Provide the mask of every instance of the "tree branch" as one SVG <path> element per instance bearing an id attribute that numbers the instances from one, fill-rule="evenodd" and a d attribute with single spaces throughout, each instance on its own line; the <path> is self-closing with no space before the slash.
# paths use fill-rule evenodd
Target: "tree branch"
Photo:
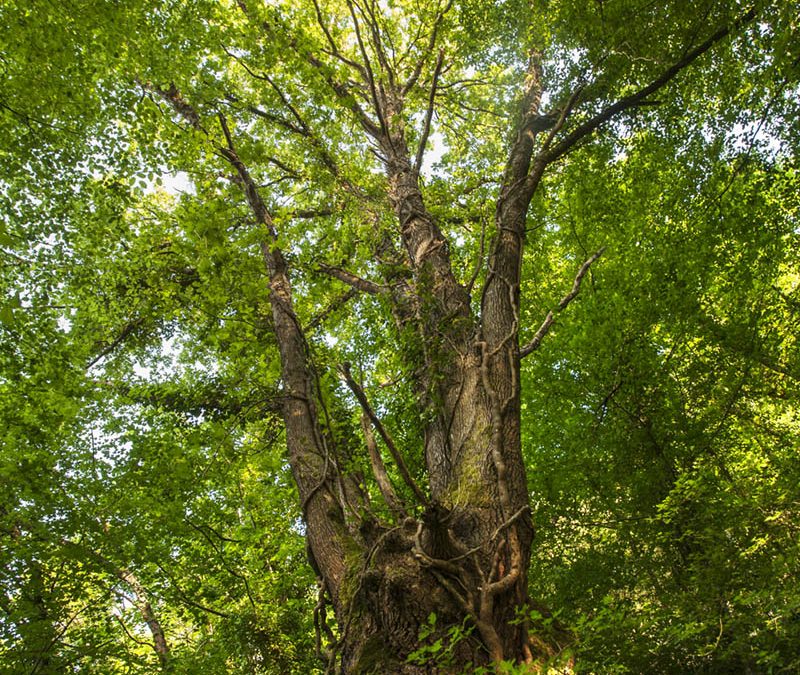
<path id="1" fill-rule="evenodd" d="M 434 109 L 436 90 L 443 62 L 444 54 L 444 50 L 440 49 L 435 68 L 431 85 L 427 110 L 422 133 L 419 143 L 413 167 L 415 171 L 419 171 L 421 167 L 422 161 L 430 131 Z"/>
<path id="2" fill-rule="evenodd" d="M 181 601 L 187 605 L 222 618 L 229 618 L 231 615 L 227 613 L 205 606 L 190 598 L 186 593 L 179 585 L 173 576 L 160 564 L 156 561 L 156 565 L 161 572 L 167 577 L 169 581 L 180 597 Z"/>
<path id="3" fill-rule="evenodd" d="M 371 428 L 369 415 L 364 411 L 361 418 L 361 424 L 370 459 L 371 468 L 379 489 L 386 504 L 393 513 L 402 516 L 407 514 L 405 507 L 401 499 L 399 499 L 392 485 L 387 471 L 377 446 L 376 440 Z"/>
<path id="4" fill-rule="evenodd" d="M 330 523 L 334 509 L 343 522 L 347 522 L 347 513 L 361 514 L 360 508 L 353 507 L 351 499 L 360 503 L 358 487 L 354 480 L 336 467 L 335 483 L 328 474 L 333 461 L 327 437 L 323 432 L 316 405 L 319 401 L 324 407 L 315 370 L 310 358 L 307 341 L 294 309 L 288 265 L 279 246 L 275 224 L 246 166 L 237 154 L 225 117 L 220 114 L 219 119 L 227 144 L 217 150 L 235 169 L 249 205 L 259 225 L 265 229 L 267 235 L 259 243 L 269 279 L 269 300 L 271 305 L 274 331 L 277 339 L 281 365 L 281 376 L 286 394 L 284 398 L 283 413 L 290 464 L 297 485 L 309 540 L 325 580 L 331 588 L 338 588 L 345 573 L 344 554 L 344 537 L 331 532 Z M 248 593 L 247 579 L 243 578 Z M 335 435 L 331 432 L 331 443 Z"/>
<path id="5" fill-rule="evenodd" d="M 339 170 L 335 160 L 324 146 L 318 135 L 314 133 L 297 108 L 291 101 L 287 95 L 277 84 L 274 79 L 267 75 L 255 73 L 243 60 L 228 51 L 227 53 L 240 64 L 253 78 L 267 82 L 296 121 L 297 125 L 275 113 L 268 112 L 252 105 L 245 105 L 248 111 L 262 118 L 273 122 L 286 129 L 307 139 L 319 155 L 321 161 L 335 177 L 339 177 Z M 226 97 L 229 101 L 238 102 L 238 97 L 229 93 Z"/>
<path id="6" fill-rule="evenodd" d="M 312 66 L 321 74 L 326 82 L 346 108 L 350 110 L 367 133 L 374 138 L 380 137 L 382 126 L 371 119 L 365 111 L 359 104 L 347 85 L 337 81 L 328 71 L 324 63 L 310 53 L 303 54 L 293 45 L 298 53 Z"/>
<path id="7" fill-rule="evenodd" d="M 132 335 L 141 327 L 145 324 L 145 317 L 139 317 L 127 323 L 122 329 L 117 337 L 112 342 L 101 348 L 100 352 L 87 363 L 87 370 L 91 368 L 103 358 L 110 354 L 128 338 Z"/>
<path id="8" fill-rule="evenodd" d="M 278 125 L 284 129 L 293 133 L 305 137 L 309 136 L 307 130 L 296 125 L 279 115 L 262 109 L 257 106 L 245 103 L 244 107 L 247 111 L 263 119 Z M 235 94 L 226 94 L 225 98 L 232 103 L 240 103 L 240 99 Z"/>
<path id="9" fill-rule="evenodd" d="M 319 267 L 320 271 L 332 277 L 337 279 L 359 291 L 365 292 L 371 294 L 380 294 L 387 290 L 383 286 L 336 267 L 328 265 L 320 262 Z"/>
<path id="10" fill-rule="evenodd" d="M 321 325 L 332 313 L 357 296 L 358 292 L 358 288 L 352 287 L 342 294 L 333 299 L 329 305 L 319 312 L 310 320 L 308 324 L 303 327 L 303 333 L 309 334 Z"/>
<path id="11" fill-rule="evenodd" d="M 349 9 L 352 19 L 357 42 L 363 59 L 366 72 L 366 81 L 370 89 L 375 112 L 378 118 L 381 130 L 384 136 L 388 139 L 390 135 L 388 124 L 382 104 L 378 94 L 374 72 L 362 37 L 358 19 L 356 15 L 354 6 L 352 0 L 347 0 L 347 5 Z"/>
<path id="12" fill-rule="evenodd" d="M 555 320 L 555 314 L 564 310 L 572 301 L 578 295 L 582 281 L 589 270 L 590 266 L 600 257 L 605 249 L 603 247 L 583 263 L 576 276 L 572 288 L 568 294 L 564 296 L 553 310 L 549 311 L 545 319 L 530 342 L 520 349 L 520 358 L 523 358 L 538 349 L 544 337 L 546 336 Z"/>
<path id="13" fill-rule="evenodd" d="M 444 8 L 438 13 L 431 31 L 429 41 L 427 47 L 420 58 L 417 62 L 411 75 L 402 88 L 401 94 L 404 98 L 415 85 L 420 76 L 428 55 L 432 52 L 435 46 L 440 26 L 444 17 L 452 7 L 453 1 L 449 0 Z"/>
<path id="14" fill-rule="evenodd" d="M 410 488 L 419 502 L 427 507 L 429 503 L 426 496 L 414 481 L 402 457 L 393 440 L 370 405 L 362 388 L 353 378 L 348 362 L 341 365 L 341 371 L 346 383 L 353 393 L 361 406 L 363 411 L 368 417 L 388 448 L 406 485 Z"/>
<path id="15" fill-rule="evenodd" d="M 378 59 L 378 63 L 387 75 L 389 87 L 395 89 L 395 82 L 394 73 L 388 59 L 387 54 L 381 34 L 380 28 L 374 6 L 374 0 L 365 0 L 363 8 L 356 0 L 353 1 L 354 6 L 358 8 L 364 18 L 372 36 L 372 45 L 375 53 Z"/>
<path id="16" fill-rule="evenodd" d="M 362 65 L 343 55 L 334 40 L 328 28 L 323 19 L 322 12 L 318 0 L 313 0 L 317 21 L 319 26 L 323 32 L 330 47 L 331 55 L 350 67 L 356 70 L 364 77 L 366 77 L 366 71 Z"/>
<path id="17" fill-rule="evenodd" d="M 148 85 L 150 89 L 158 94 L 171 106 L 174 111 L 194 128 L 208 135 L 208 131 L 202 126 L 200 116 L 196 109 L 185 100 L 181 95 L 175 84 L 171 83 L 169 89 L 165 89 Z"/>
<path id="18" fill-rule="evenodd" d="M 485 251 L 485 239 L 487 222 L 485 218 L 481 218 L 481 231 L 479 245 L 479 250 L 474 269 L 466 286 L 466 290 L 468 294 L 471 294 L 475 283 L 480 273 L 483 268 Z"/>
<path id="19" fill-rule="evenodd" d="M 688 52 L 654 80 L 632 95 L 624 97 L 603 110 L 594 117 L 579 126 L 549 151 L 540 156 L 545 163 L 553 162 L 564 155 L 580 141 L 616 115 L 624 111 L 634 107 L 647 104 L 647 97 L 658 91 L 730 33 L 753 20 L 756 15 L 755 9 L 751 9 L 730 25 L 721 28 L 703 43 Z"/>
<path id="20" fill-rule="evenodd" d="M 163 629 L 160 622 L 154 612 L 146 590 L 132 571 L 128 569 L 121 569 L 117 571 L 117 576 L 131 588 L 135 596 L 134 603 L 142 616 L 150 631 L 153 638 L 153 648 L 156 653 L 162 668 L 167 670 L 170 660 L 170 649 Z"/>

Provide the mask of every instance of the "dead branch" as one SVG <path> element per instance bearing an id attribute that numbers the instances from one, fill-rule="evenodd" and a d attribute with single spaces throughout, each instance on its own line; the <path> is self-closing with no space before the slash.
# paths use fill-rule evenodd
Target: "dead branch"
<path id="1" fill-rule="evenodd" d="M 602 248 L 584 262 L 575 278 L 572 288 L 568 294 L 564 296 L 555 308 L 549 311 L 545 319 L 529 343 L 520 349 L 520 358 L 523 358 L 538 349 L 543 339 L 549 331 L 555 319 L 555 315 L 565 309 L 579 293 L 582 280 L 589 270 L 590 266 L 601 256 L 605 249 Z"/>

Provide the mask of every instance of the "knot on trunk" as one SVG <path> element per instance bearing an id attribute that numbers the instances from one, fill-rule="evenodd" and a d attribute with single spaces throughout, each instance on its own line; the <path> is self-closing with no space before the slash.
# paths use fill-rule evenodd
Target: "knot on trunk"
<path id="1" fill-rule="evenodd" d="M 453 512 L 439 503 L 433 503 L 425 511 L 422 516 L 424 527 L 422 531 L 421 543 L 426 554 L 433 558 L 446 560 L 456 557 L 460 552 L 461 547 L 456 544 L 453 534 L 450 529 L 453 521 Z"/>

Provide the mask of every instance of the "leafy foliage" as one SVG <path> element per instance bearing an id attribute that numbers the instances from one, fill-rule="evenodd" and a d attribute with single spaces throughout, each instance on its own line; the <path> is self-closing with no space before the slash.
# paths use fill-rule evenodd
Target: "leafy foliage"
<path id="1" fill-rule="evenodd" d="M 294 300 L 342 464 L 375 502 L 380 498 L 361 435 L 359 411 L 336 373 L 347 361 L 406 457 L 411 477 L 424 485 L 423 401 L 408 383 L 421 363 L 419 335 L 399 329 L 385 297 L 357 293 L 325 269 L 337 268 L 363 279 L 406 280 L 379 155 L 330 81 L 347 81 L 348 61 L 362 58 L 352 33 L 349 2 L 71 2 L 68 6 L 7 0 L 0 8 L 0 159 L 0 547 L 0 660 L 9 672 L 321 673 L 314 628 L 325 608 L 306 558 L 304 524 L 280 419 L 281 373 L 260 243 L 265 238 L 219 150 L 226 142 L 221 115 L 274 214 L 277 241 L 293 272 Z M 800 453 L 800 234 L 797 19 L 788 3 L 755 2 L 754 16 L 651 97 L 580 140 L 546 172 L 528 214 L 519 323 L 524 345 L 571 285 L 581 262 L 604 246 L 577 298 L 522 367 L 522 435 L 536 536 L 529 575 L 532 596 L 541 599 L 575 635 L 575 668 L 581 672 L 790 672 L 800 668 Z M 558 114 L 582 91 L 565 136 L 656 78 L 718 26 L 731 26 L 752 7 L 738 2 L 549 2 L 444 3 L 392 0 L 378 4 L 387 40 L 406 50 L 405 70 L 428 52 L 421 30 L 441 20 L 439 42 L 445 58 L 423 173 L 425 203 L 447 238 L 456 275 L 478 308 L 497 195 L 531 52 L 543 55 L 544 110 Z M 475 639 L 474 624 L 436 628 L 434 616 L 409 662 L 456 669 L 458 643 Z M 421 141 L 436 55 L 422 59 L 421 81 L 407 92 L 405 125 L 413 145 Z M 390 460 L 387 471 L 403 499 L 413 495 Z M 321 68 L 307 57 L 331 52 L 329 39 L 345 46 Z M 551 614 L 532 610 L 523 620 L 546 631 Z M 154 648 L 156 622 L 167 637 L 168 655 Z"/>

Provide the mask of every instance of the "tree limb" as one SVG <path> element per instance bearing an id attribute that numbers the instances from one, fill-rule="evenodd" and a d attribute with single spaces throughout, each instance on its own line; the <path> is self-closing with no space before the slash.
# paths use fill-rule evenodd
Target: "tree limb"
<path id="1" fill-rule="evenodd" d="M 158 94 L 171 106 L 174 111 L 195 129 L 203 132 L 208 136 L 208 131 L 202 126 L 200 116 L 196 109 L 185 100 L 174 83 L 171 83 L 168 89 L 164 89 L 156 86 L 148 85 L 148 88 Z"/>
<path id="2" fill-rule="evenodd" d="M 326 24 L 323 19 L 322 12 L 318 0 L 313 0 L 317 21 L 330 47 L 330 54 L 343 63 L 361 73 L 363 77 L 366 77 L 366 71 L 362 65 L 343 55 L 333 38 Z"/>
<path id="3" fill-rule="evenodd" d="M 319 267 L 320 271 L 332 277 L 337 279 L 359 291 L 365 292 L 371 294 L 380 294 L 387 290 L 383 286 L 336 267 L 328 265 L 320 262 Z"/>
<path id="4" fill-rule="evenodd" d="M 397 495 L 392 485 L 381 456 L 379 452 L 375 438 L 371 428 L 369 415 L 364 411 L 361 418 L 361 424 L 370 459 L 371 468 L 379 489 L 386 504 L 392 512 L 400 516 L 408 514 L 402 501 Z"/>
<path id="5" fill-rule="evenodd" d="M 444 54 L 444 50 L 440 49 L 433 75 L 430 91 L 428 105 L 422 133 L 419 143 L 413 167 L 415 171 L 419 171 L 421 167 L 422 161 L 430 131 L 434 108 L 435 98 L 437 86 L 443 62 Z"/>
<path id="6" fill-rule="evenodd" d="M 357 296 L 358 292 L 358 288 L 352 287 L 344 293 L 333 299 L 329 305 L 315 315 L 303 328 L 304 333 L 309 334 L 321 325 L 332 313 Z"/>
<path id="7" fill-rule="evenodd" d="M 646 104 L 646 98 L 667 84 L 690 65 L 726 37 L 734 30 L 752 21 L 756 15 L 755 9 L 751 9 L 730 25 L 721 28 L 703 43 L 692 49 L 655 79 L 634 94 L 624 97 L 606 108 L 591 119 L 579 126 L 556 145 L 549 151 L 540 156 L 545 163 L 552 162 L 563 156 L 581 140 L 619 113 L 634 107 Z"/>
<path id="8" fill-rule="evenodd" d="M 406 485 L 410 488 L 419 502 L 425 506 L 429 503 L 426 496 L 413 479 L 402 457 L 393 440 L 370 405 L 362 388 L 353 378 L 348 362 L 341 365 L 341 371 L 346 383 L 353 393 L 361 406 L 363 411 L 368 417 L 388 448 Z"/>
<path id="9" fill-rule="evenodd" d="M 420 76 L 428 55 L 432 52 L 435 46 L 440 26 L 444 17 L 452 7 L 453 1 L 449 0 L 444 8 L 438 13 L 431 31 L 427 47 L 420 58 L 417 62 L 411 75 L 402 88 L 401 94 L 404 98 L 415 85 Z"/>
<path id="10" fill-rule="evenodd" d="M 467 293 L 471 294 L 475 283 L 483 267 L 485 251 L 486 227 L 487 223 L 485 218 L 481 218 L 481 230 L 478 254 L 474 269 L 466 286 Z"/>
<path id="11" fill-rule="evenodd" d="M 168 669 L 170 660 L 170 649 L 163 629 L 151 605 L 147 592 L 134 573 L 128 569 L 118 569 L 117 576 L 131 588 L 135 596 L 134 603 L 142 616 L 150 631 L 153 638 L 153 648 L 163 669 Z"/>
<path id="12" fill-rule="evenodd" d="M 555 320 L 555 314 L 564 310 L 572 301 L 578 295 L 582 281 L 592 264 L 601 256 L 605 249 L 603 247 L 583 263 L 576 276 L 572 288 L 568 294 L 563 297 L 555 308 L 549 311 L 545 319 L 530 342 L 520 349 L 520 358 L 523 358 L 538 349 L 544 337 L 546 336 Z"/>
<path id="13" fill-rule="evenodd" d="M 372 45 L 375 53 L 378 59 L 378 63 L 387 75 L 389 87 L 395 90 L 395 81 L 393 69 L 389 63 L 386 50 L 384 46 L 384 41 L 381 35 L 380 27 L 374 6 L 374 0 L 366 0 L 363 7 L 355 0 L 353 0 L 353 5 L 358 8 L 364 18 L 372 37 Z"/>
<path id="14" fill-rule="evenodd" d="M 364 65 L 366 72 L 366 81 L 370 89 L 375 113 L 377 115 L 383 137 L 389 140 L 390 136 L 388 121 L 386 118 L 384 107 L 378 93 L 374 72 L 362 37 L 358 19 L 356 15 L 354 6 L 351 0 L 347 0 L 347 5 L 349 9 L 352 19 L 357 42 L 364 61 Z M 375 138 L 379 138 L 373 134 Z"/>
<path id="15" fill-rule="evenodd" d="M 141 327 L 145 324 L 145 317 L 139 317 L 127 323 L 122 329 L 117 337 L 112 342 L 101 348 L 98 354 L 89 361 L 86 366 L 87 370 L 91 368 L 103 358 L 110 354 L 128 338 L 132 335 Z"/>
<path id="16" fill-rule="evenodd" d="M 244 108 L 249 112 L 263 119 L 276 124 L 286 130 L 301 136 L 308 137 L 308 131 L 296 125 L 290 121 L 279 115 L 262 109 L 257 106 L 249 104 L 245 104 Z M 239 103 L 240 99 L 233 94 L 227 94 L 225 98 L 232 103 Z"/>
<path id="17" fill-rule="evenodd" d="M 328 71 L 324 63 L 310 53 L 304 54 L 297 49 L 296 45 L 293 45 L 299 54 L 312 66 L 321 74 L 326 82 L 340 100 L 345 107 L 350 110 L 367 133 L 374 138 L 380 137 L 382 126 L 372 120 L 362 107 L 359 104 L 348 86 L 336 80 Z"/>

